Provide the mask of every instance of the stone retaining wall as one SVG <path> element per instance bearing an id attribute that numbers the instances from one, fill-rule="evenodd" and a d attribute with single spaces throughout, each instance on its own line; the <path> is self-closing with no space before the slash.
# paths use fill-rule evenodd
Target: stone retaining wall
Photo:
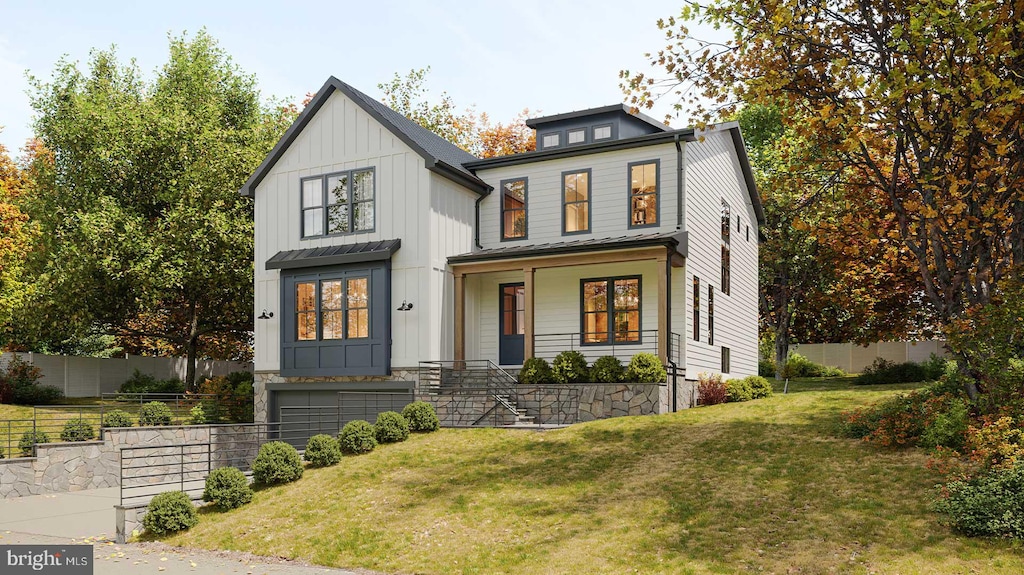
<path id="1" fill-rule="evenodd" d="M 437 413 L 441 426 L 446 427 L 469 427 L 475 425 L 482 417 L 487 416 L 479 425 L 484 426 L 500 426 L 514 424 L 515 418 L 505 408 L 498 405 L 497 401 L 488 395 L 480 394 L 442 394 L 440 395 L 426 395 L 417 398 L 431 404 Z"/>

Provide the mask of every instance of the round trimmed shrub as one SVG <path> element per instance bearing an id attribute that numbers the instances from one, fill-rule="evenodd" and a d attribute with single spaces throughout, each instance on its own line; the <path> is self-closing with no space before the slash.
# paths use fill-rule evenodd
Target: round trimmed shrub
<path id="1" fill-rule="evenodd" d="M 656 355 L 649 353 L 643 352 L 637 354 L 632 357 L 627 370 L 626 380 L 630 382 L 639 383 L 661 383 L 666 381 L 667 377 L 667 372 L 660 360 Z"/>
<path id="2" fill-rule="evenodd" d="M 520 383 L 528 385 L 536 385 L 553 383 L 555 380 L 551 367 L 545 359 L 541 358 L 530 358 L 525 361 L 519 373 L 518 379 Z"/>
<path id="3" fill-rule="evenodd" d="M 560 352 L 554 359 L 552 363 L 552 370 L 555 381 L 559 383 L 576 383 L 584 381 L 589 375 L 588 367 L 586 359 L 584 355 L 577 351 L 573 350 Z"/>
<path id="4" fill-rule="evenodd" d="M 253 498 L 253 492 L 246 477 L 242 471 L 233 467 L 226 467 L 213 470 L 206 478 L 202 501 L 213 503 L 222 510 L 231 510 L 251 502 Z"/>
<path id="5" fill-rule="evenodd" d="M 341 449 L 338 441 L 330 435 L 324 434 L 319 434 L 311 437 L 307 443 L 304 454 L 304 459 L 315 467 L 324 467 L 337 464 L 341 459 Z"/>
<path id="6" fill-rule="evenodd" d="M 186 530 L 196 525 L 199 520 L 196 510 L 190 499 L 183 491 L 170 491 L 156 495 L 147 506 L 147 512 L 142 522 L 146 531 L 158 535 L 173 533 Z"/>
<path id="7" fill-rule="evenodd" d="M 757 376 L 749 376 L 744 379 L 751 390 L 752 399 L 759 399 L 772 396 L 773 392 L 771 384 L 765 377 Z"/>
<path id="8" fill-rule="evenodd" d="M 725 382 L 726 392 L 726 402 L 744 402 L 752 399 L 752 391 L 745 379 L 733 379 Z"/>
<path id="9" fill-rule="evenodd" d="M 50 439 L 47 433 L 41 430 L 30 430 L 23 433 L 18 445 L 20 450 L 24 456 L 31 456 L 35 445 L 41 443 L 49 443 Z"/>
<path id="10" fill-rule="evenodd" d="M 112 428 L 119 427 L 132 427 L 134 423 L 133 417 L 128 413 L 122 410 L 115 409 L 105 414 L 102 423 L 102 427 Z"/>
<path id="11" fill-rule="evenodd" d="M 437 431 L 440 427 L 440 423 L 433 406 L 429 403 L 422 401 L 415 401 L 405 406 L 402 411 L 402 415 L 406 420 L 409 426 L 410 431 L 415 432 L 430 432 Z"/>
<path id="12" fill-rule="evenodd" d="M 67 421 L 60 435 L 62 441 L 69 442 L 76 442 L 89 441 L 95 437 L 95 433 L 93 427 L 85 419 L 77 418 Z"/>
<path id="13" fill-rule="evenodd" d="M 340 447 L 343 453 L 352 454 L 359 454 L 368 453 L 374 450 L 377 444 L 374 427 L 366 421 L 362 420 L 354 420 L 345 425 L 339 435 L 339 441 Z"/>
<path id="14" fill-rule="evenodd" d="M 190 409 L 189 425 L 204 425 L 207 421 L 205 412 L 201 404 L 198 404 Z"/>
<path id="15" fill-rule="evenodd" d="M 172 413 L 169 407 L 164 403 L 157 401 L 153 401 L 143 405 L 140 410 L 139 417 L 139 422 L 140 426 L 164 426 L 171 425 L 172 419 Z"/>
<path id="16" fill-rule="evenodd" d="M 392 411 L 387 411 L 379 414 L 374 425 L 375 437 L 378 443 L 392 443 L 404 441 L 409 437 L 409 426 L 405 418 L 399 413 Z"/>
<path id="17" fill-rule="evenodd" d="M 272 441 L 262 445 L 252 465 L 253 476 L 257 483 L 265 485 L 272 485 L 290 482 L 301 478 L 303 471 L 302 461 L 297 450 L 290 444 L 279 441 Z"/>
<path id="18" fill-rule="evenodd" d="M 619 383 L 625 378 L 625 368 L 617 357 L 611 356 L 602 356 L 595 361 L 591 369 L 591 379 L 596 382 L 607 383 Z"/>

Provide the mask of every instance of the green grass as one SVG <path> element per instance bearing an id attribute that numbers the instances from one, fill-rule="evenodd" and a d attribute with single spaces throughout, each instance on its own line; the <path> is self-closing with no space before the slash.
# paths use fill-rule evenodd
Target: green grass
<path id="1" fill-rule="evenodd" d="M 189 532 L 166 539 L 172 544 L 297 558 L 325 565 L 403 573 L 851 573 L 1019 573 L 1024 571 L 1024 557 L 1013 543 L 955 537 L 928 508 L 938 476 L 924 467 L 927 456 L 923 451 L 879 451 L 858 441 L 836 438 L 831 431 L 839 411 L 875 401 L 893 392 L 894 387 L 852 387 L 846 381 L 791 381 L 789 394 L 751 402 L 694 409 L 675 414 L 605 420 L 544 433 L 490 429 L 448 429 L 379 448 L 369 455 L 345 458 L 337 467 L 309 470 L 297 483 L 260 490 L 252 504 L 227 513 L 203 510 L 201 523 Z"/>

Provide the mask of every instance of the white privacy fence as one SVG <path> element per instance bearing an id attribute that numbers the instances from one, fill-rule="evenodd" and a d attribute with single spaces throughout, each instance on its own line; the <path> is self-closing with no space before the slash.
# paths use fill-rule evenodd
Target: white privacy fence
<path id="1" fill-rule="evenodd" d="M 4 368 L 15 355 L 39 368 L 42 372 L 41 385 L 51 385 L 62 389 L 67 397 L 97 397 L 104 393 L 114 393 L 137 369 L 142 373 L 151 375 L 158 379 L 185 378 L 187 369 L 187 358 L 148 357 L 129 355 L 123 358 L 101 358 L 66 356 L 54 356 L 35 353 L 1 353 L 0 358 L 0 368 Z M 214 360 L 197 360 L 196 378 L 220 376 L 237 371 L 253 371 L 252 363 Z"/>
<path id="2" fill-rule="evenodd" d="M 865 346 L 851 343 L 819 344 L 793 344 L 790 348 L 793 352 L 801 354 L 816 363 L 840 368 L 848 373 L 861 373 L 865 367 L 869 366 L 878 358 L 899 363 L 910 362 L 920 363 L 929 359 L 932 353 L 945 358 L 948 354 L 944 347 L 945 342 L 940 340 L 929 340 L 930 341 L 882 342 L 869 344 Z"/>

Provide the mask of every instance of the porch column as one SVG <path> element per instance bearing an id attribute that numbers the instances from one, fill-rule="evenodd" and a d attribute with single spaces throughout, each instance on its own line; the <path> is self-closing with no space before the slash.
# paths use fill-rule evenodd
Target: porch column
<path id="1" fill-rule="evenodd" d="M 668 291 L 670 279 L 668 274 L 670 269 L 668 263 L 667 254 L 657 256 L 658 296 L 658 323 L 657 354 L 661 362 L 667 366 L 670 348 Z"/>
<path id="2" fill-rule="evenodd" d="M 461 272 L 455 271 L 454 276 L 454 354 L 453 360 L 457 361 L 465 361 L 465 315 L 464 276 Z"/>
<path id="3" fill-rule="evenodd" d="M 534 357 L 534 277 L 535 269 L 532 267 L 524 267 L 523 272 L 524 280 L 524 360 Z"/>

